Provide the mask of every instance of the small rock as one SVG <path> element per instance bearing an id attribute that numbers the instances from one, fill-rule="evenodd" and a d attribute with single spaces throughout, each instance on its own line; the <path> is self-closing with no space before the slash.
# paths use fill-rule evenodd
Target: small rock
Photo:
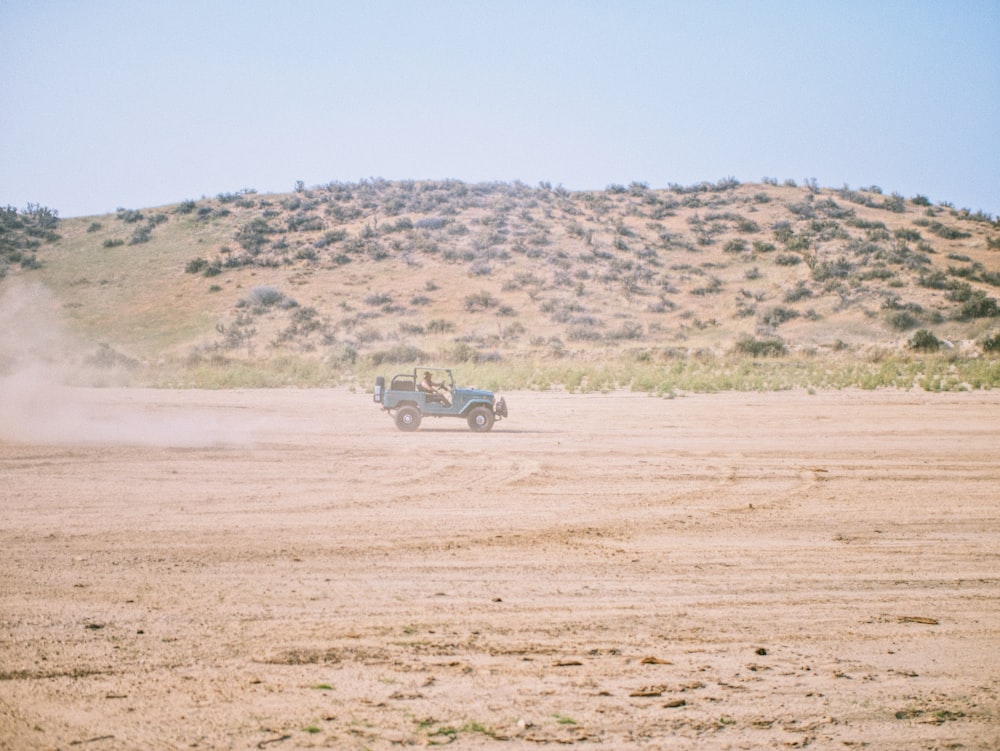
<path id="1" fill-rule="evenodd" d="M 662 686 L 647 686 L 633 691 L 628 695 L 631 697 L 657 697 L 661 696 L 666 687 Z"/>
<path id="2" fill-rule="evenodd" d="M 655 657 L 651 656 L 642 659 L 641 664 L 669 665 L 672 664 L 670 661 Z"/>

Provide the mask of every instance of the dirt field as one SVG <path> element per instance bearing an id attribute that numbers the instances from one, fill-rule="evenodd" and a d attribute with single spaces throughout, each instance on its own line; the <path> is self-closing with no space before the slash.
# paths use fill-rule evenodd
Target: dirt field
<path id="1" fill-rule="evenodd" d="M 428 420 L 417 434 L 400 433 L 365 395 L 340 391 L 184 392 L 108 389 L 67 391 L 3 405 L 0 427 L 0 749 L 379 749 L 452 743 L 455 748 L 532 748 L 570 744 L 596 748 L 689 749 L 772 748 L 997 749 L 1000 743 L 1000 391 L 951 395 L 853 392 L 701 395 L 668 400 L 630 394 L 508 393 L 511 417 L 483 436 L 454 420 Z"/>

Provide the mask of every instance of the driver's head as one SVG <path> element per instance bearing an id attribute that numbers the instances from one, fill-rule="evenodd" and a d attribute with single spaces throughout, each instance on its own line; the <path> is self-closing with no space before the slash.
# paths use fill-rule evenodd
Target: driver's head
<path id="1" fill-rule="evenodd" d="M 426 379 L 430 379 L 431 375 L 429 371 L 428 371 L 424 373 L 424 378 Z"/>

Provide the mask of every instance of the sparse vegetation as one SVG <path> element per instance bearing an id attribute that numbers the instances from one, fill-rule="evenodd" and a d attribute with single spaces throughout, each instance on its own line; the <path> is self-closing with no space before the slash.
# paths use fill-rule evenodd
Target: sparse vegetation
<path id="1" fill-rule="evenodd" d="M 467 312 L 476 312 L 483 311 L 499 307 L 499 300 L 488 292 L 482 291 L 480 292 L 471 294 L 465 297 L 464 307 Z"/>
<path id="2" fill-rule="evenodd" d="M 962 230 L 953 226 L 945 225 L 940 222 L 931 222 L 927 225 L 930 232 L 946 240 L 956 240 L 971 237 L 971 233 Z"/>
<path id="3" fill-rule="evenodd" d="M 781 340 L 773 337 L 759 339 L 749 336 L 744 336 L 736 341 L 735 349 L 738 353 L 752 356 L 753 357 L 775 357 L 783 355 L 787 353 L 787 347 Z"/>
<path id="4" fill-rule="evenodd" d="M 248 190 L 178 203 L 173 209 L 121 209 L 111 216 L 58 222 L 49 209 L 5 210 L 0 238 L 0 278 L 30 271 L 51 284 L 84 328 L 117 330 L 116 350 L 142 353 L 141 361 L 166 363 L 136 375 L 153 383 L 304 383 L 367 382 L 366 374 L 383 363 L 423 359 L 460 362 L 502 380 L 498 387 L 598 389 L 617 388 L 670 391 L 734 388 L 834 387 L 924 383 L 914 369 L 937 367 L 933 358 L 949 356 L 968 384 L 991 385 L 999 379 L 989 360 L 967 364 L 958 350 L 916 351 L 895 333 L 932 325 L 953 340 L 978 341 L 981 354 L 993 354 L 982 324 L 1000 315 L 992 290 L 1000 285 L 995 222 L 985 212 L 958 211 L 870 188 L 828 190 L 811 179 L 746 185 L 729 179 L 659 190 L 639 182 L 580 192 L 521 184 L 367 180 L 307 187 L 273 197 Z M 187 287 L 214 276 L 192 296 L 176 289 L 184 273 Z M 827 325 L 837 346 L 817 346 Z M 882 369 L 889 360 L 908 380 Z"/>
<path id="5" fill-rule="evenodd" d="M 887 317 L 887 321 L 892 329 L 903 331 L 913 328 L 919 324 L 919 319 L 914 316 L 909 310 L 898 310 L 890 313 Z"/>
<path id="6" fill-rule="evenodd" d="M 980 345 L 984 353 L 996 353 L 1000 352 L 1000 331 L 991 335 L 986 336 L 981 340 Z"/>
<path id="7" fill-rule="evenodd" d="M 926 329 L 920 329 L 912 336 L 908 342 L 910 349 L 923 352 L 935 352 L 939 350 L 941 346 L 941 342 L 933 333 Z"/>
<path id="8" fill-rule="evenodd" d="M 428 357 L 427 353 L 412 345 L 399 344 L 389 349 L 373 352 L 370 357 L 371 364 L 376 367 L 385 364 L 414 364 L 426 361 Z"/>
<path id="9" fill-rule="evenodd" d="M 24 210 L 19 210 L 12 206 L 0 207 L 0 267 L 5 273 L 7 266 L 16 264 L 25 269 L 36 269 L 42 266 L 36 255 L 43 246 L 57 242 L 61 238 L 55 231 L 59 225 L 58 212 L 36 204 L 28 204 Z"/>
<path id="10" fill-rule="evenodd" d="M 258 311 L 262 309 L 274 307 L 280 307 L 285 308 L 294 307 L 298 304 L 293 300 L 287 297 L 275 287 L 270 285 L 258 285 L 251 289 L 250 294 L 236 303 L 238 307 L 250 306 Z"/>
<path id="11" fill-rule="evenodd" d="M 956 316 L 958 320 L 965 321 L 980 318 L 990 318 L 1000 316 L 1000 309 L 995 298 L 989 297 L 982 290 L 975 290 L 970 292 L 969 296 L 963 300 L 960 308 Z"/>

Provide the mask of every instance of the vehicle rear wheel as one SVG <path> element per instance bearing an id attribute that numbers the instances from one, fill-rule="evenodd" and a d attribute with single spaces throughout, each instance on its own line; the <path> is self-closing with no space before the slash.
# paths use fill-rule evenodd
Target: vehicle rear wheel
<path id="1" fill-rule="evenodd" d="M 488 432 L 493 426 L 495 419 L 493 412 L 489 408 L 482 406 L 477 406 L 470 411 L 467 418 L 468 425 L 473 432 Z"/>
<path id="2" fill-rule="evenodd" d="M 415 431 L 419 428 L 421 421 L 421 413 L 416 407 L 410 406 L 404 406 L 397 410 L 395 417 L 396 426 L 401 430 L 409 432 Z"/>

